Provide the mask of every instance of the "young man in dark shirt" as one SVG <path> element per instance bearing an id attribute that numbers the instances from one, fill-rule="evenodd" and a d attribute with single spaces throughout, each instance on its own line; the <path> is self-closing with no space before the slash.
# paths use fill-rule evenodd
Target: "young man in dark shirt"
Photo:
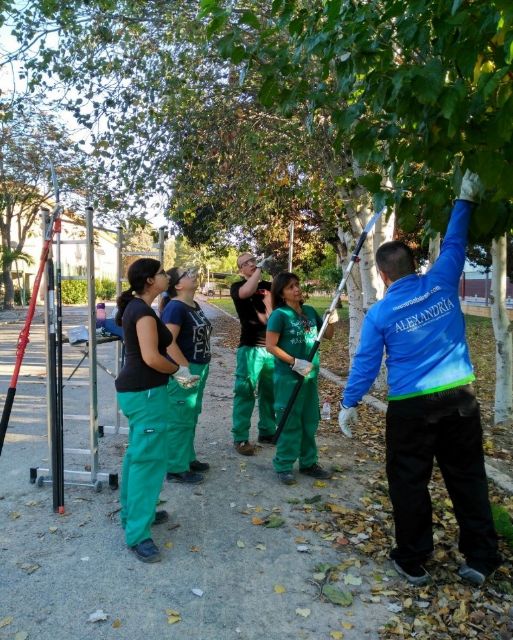
<path id="1" fill-rule="evenodd" d="M 274 358 L 265 348 L 265 338 L 267 318 L 272 310 L 270 296 L 271 283 L 260 279 L 264 262 L 259 262 L 249 253 L 243 253 L 238 257 L 237 262 L 240 274 L 244 279 L 232 285 L 230 291 L 241 325 L 241 333 L 239 346 L 237 350 L 237 366 L 235 376 L 232 431 L 235 449 L 242 455 L 254 455 L 255 447 L 249 440 L 249 433 L 256 395 L 258 397 L 259 415 L 258 432 L 258 442 L 271 444 L 275 429 L 273 383 Z"/>

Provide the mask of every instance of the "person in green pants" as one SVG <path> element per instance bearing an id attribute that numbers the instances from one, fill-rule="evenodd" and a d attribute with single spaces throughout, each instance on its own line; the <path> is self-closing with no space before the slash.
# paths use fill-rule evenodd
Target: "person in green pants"
<path id="1" fill-rule="evenodd" d="M 195 484 L 204 480 L 203 472 L 209 469 L 209 463 L 197 460 L 194 444 L 197 423 L 201 412 L 203 394 L 209 371 L 209 364 L 211 359 L 210 340 L 212 325 L 194 298 L 198 283 L 196 270 L 174 267 L 167 272 L 169 276 L 168 297 L 161 314 L 161 318 L 173 335 L 173 341 L 168 349 L 169 356 L 185 371 L 189 372 L 189 384 L 184 387 L 185 380 L 170 379 L 168 389 L 171 406 L 169 440 L 169 455 L 167 467 L 167 479 L 171 481 Z"/>
<path id="2" fill-rule="evenodd" d="M 279 273 L 274 279 L 271 290 L 273 311 L 268 320 L 266 338 L 266 347 L 275 358 L 274 384 L 276 417 L 278 422 L 286 407 L 299 376 L 304 378 L 301 388 L 279 438 L 273 463 L 279 479 L 283 484 L 296 484 L 292 466 L 299 458 L 299 472 L 318 479 L 328 479 L 332 475 L 318 464 L 318 455 L 315 437 L 320 417 L 318 391 L 319 351 L 311 363 L 306 360 L 323 322 L 313 307 L 302 303 L 303 298 L 298 277 L 292 273 Z M 324 337 L 331 340 L 334 333 L 334 324 L 339 319 L 335 311 L 331 316 Z"/>
<path id="3" fill-rule="evenodd" d="M 270 299 L 271 283 L 261 279 L 262 270 L 265 265 L 265 260 L 259 262 L 249 253 L 243 253 L 236 260 L 242 280 L 231 285 L 230 291 L 241 325 L 240 341 L 237 353 L 232 420 L 232 435 L 236 451 L 242 455 L 250 456 L 255 454 L 255 445 L 250 442 L 249 435 L 252 415 L 256 396 L 258 399 L 259 418 L 258 427 L 258 442 L 272 444 L 275 428 L 273 373 L 274 367 L 274 358 L 265 349 L 265 334 L 267 319 L 272 310 Z"/>
<path id="4" fill-rule="evenodd" d="M 130 287 L 118 297 L 116 323 L 123 328 L 125 348 L 125 360 L 124 365 L 115 381 L 118 402 L 129 423 L 128 447 L 123 460 L 121 491 L 121 522 L 125 532 L 126 543 L 139 560 L 150 563 L 161 559 L 159 550 L 151 537 L 151 525 L 168 521 L 167 511 L 155 511 L 166 470 L 169 421 L 169 404 L 167 386 L 170 375 L 179 373 L 179 366 L 166 358 L 166 350 L 172 340 L 172 335 L 157 316 L 151 305 L 156 296 L 165 291 L 168 285 L 168 277 L 158 260 L 143 258 L 135 261 L 129 268 L 127 274 Z"/>

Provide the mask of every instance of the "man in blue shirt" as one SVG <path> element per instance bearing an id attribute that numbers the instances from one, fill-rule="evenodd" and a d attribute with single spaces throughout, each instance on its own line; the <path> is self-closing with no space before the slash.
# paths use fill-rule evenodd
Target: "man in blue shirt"
<path id="1" fill-rule="evenodd" d="M 356 406 L 370 387 L 379 371 L 384 348 L 388 373 L 389 401 L 386 419 L 386 469 L 394 515 L 396 546 L 391 553 L 396 570 L 412 584 L 425 585 L 431 578 L 422 565 L 433 553 L 432 510 L 428 487 L 435 457 L 444 478 L 460 529 L 459 548 L 467 561 L 459 569 L 459 576 L 479 586 L 500 564 L 496 535 L 490 509 L 482 443 L 482 432 L 479 409 L 471 383 L 475 379 L 465 336 L 465 324 L 458 297 L 458 287 L 465 260 L 465 250 L 471 213 L 479 191 L 479 177 L 467 171 L 463 179 L 459 198 L 453 208 L 439 258 L 425 275 L 417 275 L 412 250 L 399 240 L 383 244 L 376 253 L 377 268 L 387 288 L 386 295 L 369 310 L 364 320 L 359 344 L 341 403 L 339 422 L 342 432 L 351 438 L 350 424 L 357 419 Z"/>

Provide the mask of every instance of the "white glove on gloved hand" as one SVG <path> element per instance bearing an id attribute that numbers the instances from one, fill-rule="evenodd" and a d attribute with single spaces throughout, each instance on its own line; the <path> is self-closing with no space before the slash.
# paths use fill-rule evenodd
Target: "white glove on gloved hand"
<path id="1" fill-rule="evenodd" d="M 482 184 L 477 174 L 471 172 L 467 169 L 463 177 L 460 189 L 459 199 L 468 201 L 472 202 L 476 202 L 479 198 L 479 194 L 482 189 Z"/>
<path id="2" fill-rule="evenodd" d="M 183 388 L 189 388 L 193 387 L 197 385 L 199 381 L 199 376 L 191 374 L 188 368 L 182 365 L 181 365 L 176 372 L 172 374 L 177 383 Z"/>
<path id="3" fill-rule="evenodd" d="M 352 431 L 350 427 L 350 423 L 354 425 L 358 422 L 358 415 L 356 407 L 345 407 L 341 404 L 341 409 L 339 413 L 338 420 L 341 431 L 347 438 L 352 438 Z"/>
<path id="4" fill-rule="evenodd" d="M 312 363 L 306 360 L 295 358 L 293 366 L 291 365 L 292 370 L 304 377 L 306 377 L 311 371 L 313 367 Z"/>
<path id="5" fill-rule="evenodd" d="M 339 317 L 336 308 L 330 315 L 328 311 L 325 312 L 324 317 L 329 316 L 328 324 L 334 324 L 339 321 Z"/>
<path id="6" fill-rule="evenodd" d="M 270 255 L 266 257 L 259 258 L 258 262 L 256 263 L 256 267 L 262 269 L 266 268 L 268 261 L 271 259 L 272 255 Z"/>

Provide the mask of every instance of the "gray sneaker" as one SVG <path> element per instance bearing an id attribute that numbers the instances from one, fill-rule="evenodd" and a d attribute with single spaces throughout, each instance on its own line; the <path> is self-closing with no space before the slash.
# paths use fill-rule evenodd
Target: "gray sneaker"
<path id="1" fill-rule="evenodd" d="M 463 579 L 472 584 L 476 586 L 482 586 L 485 581 L 487 576 L 475 569 L 471 567 L 466 564 L 463 564 L 458 571 L 458 575 Z"/>

